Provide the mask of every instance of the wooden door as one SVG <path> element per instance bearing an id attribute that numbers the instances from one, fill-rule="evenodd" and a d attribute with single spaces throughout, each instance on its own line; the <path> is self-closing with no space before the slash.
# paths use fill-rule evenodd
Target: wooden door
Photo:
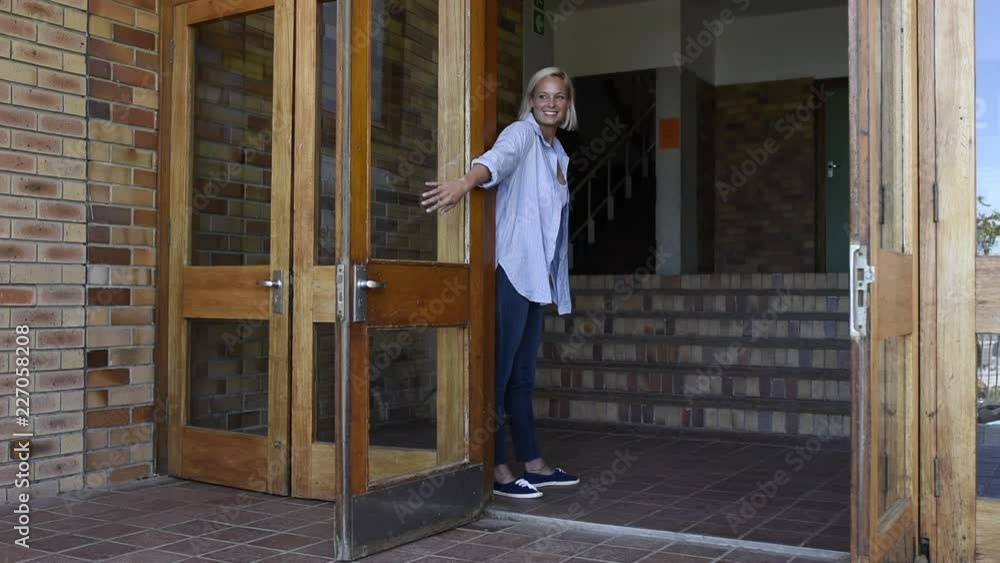
<path id="1" fill-rule="evenodd" d="M 293 0 L 214 1 L 198 0 L 173 7 L 173 64 L 171 85 L 170 158 L 169 286 L 162 289 L 168 292 L 169 472 L 176 476 L 276 494 L 289 493 L 289 298 L 291 193 L 292 55 Z"/>
<path id="2" fill-rule="evenodd" d="M 439 532 L 476 517 L 484 505 L 485 455 L 491 436 L 482 414 L 486 324 L 484 279 L 493 265 L 484 245 L 484 194 L 478 189 L 447 215 L 426 214 L 418 202 L 428 180 L 457 177 L 465 173 L 482 132 L 484 99 L 472 97 L 484 69 L 484 2 L 469 0 L 442 2 L 356 0 L 350 4 L 350 210 L 343 213 L 350 221 L 349 263 L 346 273 L 349 309 L 349 364 L 342 382 L 338 414 L 342 476 L 338 526 L 338 557 L 352 559 Z"/>
<path id="3" fill-rule="evenodd" d="M 345 311 L 338 305 L 338 291 L 343 292 L 347 280 L 337 276 L 348 258 L 344 247 L 343 216 L 345 184 L 343 171 L 345 127 L 343 85 L 340 79 L 346 55 L 343 21 L 348 17 L 350 1 L 345 0 L 296 0 L 295 111 L 294 153 L 293 274 L 295 280 L 292 345 L 292 496 L 331 500 L 337 497 L 336 415 L 337 408 L 339 372 L 344 364 Z"/>
<path id="4" fill-rule="evenodd" d="M 854 486 L 852 560 L 877 563 L 913 561 L 916 555 L 918 506 L 918 334 L 917 325 L 918 207 L 916 17 L 916 0 L 875 0 L 852 3 L 855 65 L 853 78 L 855 126 L 852 130 L 852 152 L 859 156 L 852 165 L 855 180 L 852 190 L 852 305 L 853 365 L 855 377 L 853 447 Z"/>

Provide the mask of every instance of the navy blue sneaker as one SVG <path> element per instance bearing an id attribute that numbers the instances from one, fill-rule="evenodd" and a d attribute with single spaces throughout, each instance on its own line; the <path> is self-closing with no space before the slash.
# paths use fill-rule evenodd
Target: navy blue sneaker
<path id="1" fill-rule="evenodd" d="M 537 488 L 549 486 L 569 486 L 578 484 L 580 482 L 579 478 L 571 475 L 559 468 L 555 468 L 554 473 L 550 475 L 547 475 L 525 471 L 524 478 L 528 483 Z"/>
<path id="2" fill-rule="evenodd" d="M 495 481 L 493 490 L 495 495 L 504 496 L 513 498 L 532 499 L 542 497 L 543 493 L 524 479 L 519 479 L 513 482 L 505 484 L 501 484 Z"/>

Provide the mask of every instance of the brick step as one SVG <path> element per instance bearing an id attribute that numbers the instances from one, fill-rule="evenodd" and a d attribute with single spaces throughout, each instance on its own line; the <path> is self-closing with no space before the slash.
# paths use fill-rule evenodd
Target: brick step
<path id="1" fill-rule="evenodd" d="M 587 336 L 543 334 L 539 359 L 559 362 L 570 361 L 600 362 L 607 361 L 644 361 L 662 365 L 700 364 L 709 367 L 754 366 L 850 369 L 850 340 L 838 340 L 765 338 L 761 339 L 725 337 L 657 336 Z"/>
<path id="2" fill-rule="evenodd" d="M 769 319 L 783 313 L 849 313 L 849 296 L 847 292 L 836 290 L 803 290 L 795 294 L 778 294 L 756 291 L 715 290 L 711 291 L 667 292 L 660 290 L 646 290 L 628 294 L 615 294 L 602 291 L 571 290 L 574 311 L 592 311 L 612 315 L 625 312 L 700 313 L 712 313 L 755 314 L 762 319 Z"/>
<path id="3" fill-rule="evenodd" d="M 620 291 L 631 289 L 734 289 L 757 290 L 832 289 L 845 291 L 849 289 L 849 275 L 845 273 L 840 274 L 790 273 L 744 274 L 731 274 L 642 275 L 574 275 L 570 277 L 571 289 L 612 290 Z"/>
<path id="4" fill-rule="evenodd" d="M 671 438 L 681 440 L 714 440 L 730 442 L 734 441 L 748 443 L 795 447 L 810 445 L 812 436 L 752 432 L 729 430 L 713 430 L 702 428 L 680 427 L 670 427 L 663 425 L 618 423 L 552 418 L 535 418 L 538 428 L 575 432 L 595 432 L 632 435 L 636 434 Z M 826 437 L 821 444 L 826 451 L 850 451 L 851 441 L 847 436 L 838 438 Z"/>
<path id="5" fill-rule="evenodd" d="M 689 363 L 662 364 L 655 362 L 629 361 L 579 361 L 541 359 L 537 360 L 537 369 L 562 370 L 571 373 L 589 371 L 596 372 L 654 373 L 665 376 L 682 375 L 715 375 L 718 370 L 713 369 L 712 365 Z M 803 378 L 815 380 L 849 381 L 851 374 L 850 369 L 774 366 L 753 366 L 731 365 L 719 367 L 722 375 L 734 377 L 758 377 L 762 376 L 788 378 Z"/>
<path id="6" fill-rule="evenodd" d="M 568 367 L 551 363 L 540 363 L 536 373 L 536 382 L 538 386 L 554 389 L 637 392 L 655 394 L 690 395 L 710 395 L 800 400 L 851 401 L 850 370 L 793 368 L 728 367 L 716 373 L 702 366 L 685 366 L 681 369 L 651 367 L 640 371 L 632 366 L 589 364 L 590 368 Z"/>
<path id="7" fill-rule="evenodd" d="M 576 313 L 560 317 L 547 315 L 544 320 L 544 332 L 552 334 L 572 335 L 576 333 L 587 336 L 593 335 L 614 336 L 667 336 L 789 338 L 822 339 L 850 339 L 849 317 L 845 314 L 823 314 L 828 320 L 821 320 L 807 317 L 821 315 L 817 313 L 798 313 L 799 320 L 767 320 L 751 318 L 735 319 L 722 316 L 715 318 L 677 318 L 673 314 L 633 312 L 627 315 L 617 314 L 603 318 L 586 314 Z"/>
<path id="8" fill-rule="evenodd" d="M 598 334 L 588 335 L 572 333 L 543 333 L 542 340 L 548 343 L 575 342 L 580 341 L 593 344 L 645 344 L 694 345 L 724 347 L 810 349 L 849 350 L 851 345 L 850 338 L 823 338 L 763 337 L 676 335 L 649 335 L 645 334 L 625 335 L 608 335 Z"/>
<path id="9" fill-rule="evenodd" d="M 554 307 L 547 307 L 544 312 L 546 318 L 566 318 L 579 316 L 598 319 L 617 318 L 631 319 L 658 318 L 713 320 L 743 320 L 812 321 L 839 321 L 849 322 L 849 312 L 815 312 L 787 311 L 781 312 L 775 311 L 773 315 L 768 315 L 766 319 L 758 312 L 729 312 L 707 311 L 658 311 L 622 310 L 609 313 L 601 309 L 574 309 L 571 313 L 561 316 L 557 314 Z"/>
<path id="10" fill-rule="evenodd" d="M 643 393 L 556 389 L 535 387 L 533 404 L 537 418 L 626 424 L 770 433 L 845 436 L 849 434 L 851 403 L 846 401 L 787 400 L 746 397 L 648 395 Z"/>

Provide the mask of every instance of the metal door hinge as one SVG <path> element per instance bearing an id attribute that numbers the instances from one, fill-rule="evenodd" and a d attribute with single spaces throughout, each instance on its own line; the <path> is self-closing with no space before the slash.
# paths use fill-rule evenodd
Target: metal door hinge
<path id="1" fill-rule="evenodd" d="M 937 182 L 935 181 L 932 186 L 933 206 L 933 220 L 935 223 L 939 222 L 939 187 Z"/>
<path id="2" fill-rule="evenodd" d="M 882 457 L 882 494 L 887 496 L 889 489 L 889 455 L 887 450 L 883 450 Z"/>
<path id="3" fill-rule="evenodd" d="M 343 321 L 345 316 L 345 264 L 338 264 L 336 270 L 336 318 L 338 322 Z"/>
<path id="4" fill-rule="evenodd" d="M 850 268 L 850 298 L 851 304 L 850 309 L 851 337 L 861 337 L 866 335 L 868 331 L 868 314 L 870 298 L 870 286 L 875 280 L 875 267 L 869 265 L 868 250 L 865 245 L 851 245 Z"/>
<path id="5" fill-rule="evenodd" d="M 940 458 L 936 455 L 933 460 L 933 491 L 934 497 L 941 497 L 940 480 Z"/>
<path id="6" fill-rule="evenodd" d="M 886 188 L 885 184 L 881 184 L 879 188 L 879 224 L 884 226 L 885 222 L 885 204 Z"/>

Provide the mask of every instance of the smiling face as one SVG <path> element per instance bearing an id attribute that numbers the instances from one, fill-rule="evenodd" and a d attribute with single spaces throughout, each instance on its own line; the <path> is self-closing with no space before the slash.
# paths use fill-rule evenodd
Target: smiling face
<path id="1" fill-rule="evenodd" d="M 565 83 L 562 78 L 550 76 L 540 81 L 535 88 L 531 100 L 532 109 L 534 117 L 542 128 L 554 134 L 555 130 L 564 123 L 569 105 L 569 97 Z"/>

